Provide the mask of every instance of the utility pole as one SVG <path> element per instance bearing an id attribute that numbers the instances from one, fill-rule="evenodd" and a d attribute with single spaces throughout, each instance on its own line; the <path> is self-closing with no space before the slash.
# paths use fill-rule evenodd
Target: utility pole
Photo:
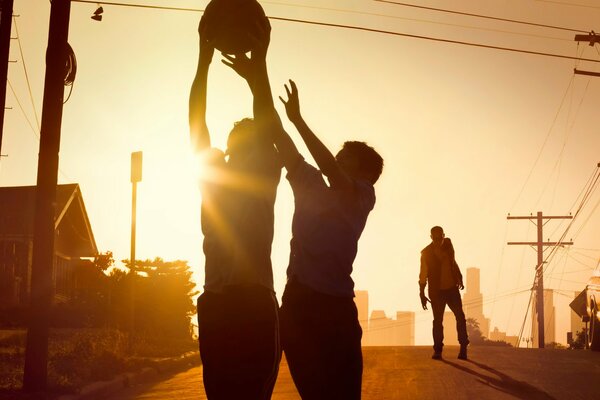
<path id="1" fill-rule="evenodd" d="M 23 389 L 28 392 L 46 391 L 47 381 L 48 342 L 51 305 L 53 301 L 53 282 L 52 277 L 54 261 L 55 217 L 55 205 L 64 92 L 65 67 L 67 60 L 67 46 L 71 0 L 53 0 L 51 4 L 48 44 L 46 58 L 46 69 L 37 176 L 31 281 L 29 317 L 24 368 Z"/>
<path id="2" fill-rule="evenodd" d="M 568 245 L 572 245 L 572 242 L 543 242 L 543 232 L 544 220 L 559 219 L 572 219 L 572 216 L 543 216 L 542 212 L 538 211 L 536 216 L 531 215 L 529 216 L 507 216 L 507 220 L 523 219 L 530 220 L 534 220 L 537 227 L 537 242 L 508 242 L 507 245 L 523 245 L 536 246 L 537 250 L 536 282 L 535 286 L 536 292 L 536 310 L 538 326 L 538 348 L 545 348 L 544 328 L 545 330 L 544 319 L 544 297 L 543 274 L 543 266 L 544 262 L 543 258 L 544 246 Z"/>
<path id="3" fill-rule="evenodd" d="M 575 42 L 588 42 L 589 46 L 593 47 L 596 43 L 600 44 L 600 35 L 598 35 L 592 30 L 589 34 L 585 35 L 575 35 Z M 575 74 L 591 76 L 600 77 L 600 73 L 594 72 L 589 71 L 579 70 L 575 67 L 574 72 Z"/>
<path id="4" fill-rule="evenodd" d="M 132 208 L 131 231 L 130 263 L 131 267 L 131 272 L 130 303 L 130 335 L 129 339 L 130 343 L 130 348 L 132 348 L 135 329 L 135 280 L 136 274 L 135 263 L 136 257 L 135 253 L 136 247 L 136 231 L 137 187 L 137 183 L 142 180 L 142 167 L 143 153 L 139 151 L 131 153 L 131 172 L 132 194 Z"/>
<path id="5" fill-rule="evenodd" d="M 2 156 L 2 144 L 4 120 L 4 114 L 6 102 L 6 95 L 7 79 L 11 31 L 13 10 L 13 0 L 0 0 L 0 83 L 0 160 Z"/>

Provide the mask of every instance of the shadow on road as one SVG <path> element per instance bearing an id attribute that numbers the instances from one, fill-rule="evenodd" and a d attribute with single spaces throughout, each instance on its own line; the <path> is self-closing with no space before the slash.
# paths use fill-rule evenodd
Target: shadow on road
<path id="1" fill-rule="evenodd" d="M 441 361 L 446 364 L 477 377 L 479 382 L 497 390 L 511 395 L 523 400 L 557 400 L 545 392 L 525 382 L 516 380 L 507 375 L 492 368 L 484 364 L 479 363 L 472 360 L 466 362 L 497 376 L 492 377 L 478 372 L 466 366 L 462 363 L 460 364 L 443 359 Z"/>

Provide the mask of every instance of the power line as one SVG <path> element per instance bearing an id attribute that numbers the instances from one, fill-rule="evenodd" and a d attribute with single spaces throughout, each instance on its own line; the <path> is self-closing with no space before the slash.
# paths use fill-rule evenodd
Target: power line
<path id="1" fill-rule="evenodd" d="M 556 245 L 552 247 L 550 253 L 543 261 L 542 266 L 545 262 L 547 265 L 543 269 L 542 273 L 546 273 L 546 271 L 549 267 L 551 259 L 553 258 L 564 239 L 583 209 L 591 196 L 597 188 L 600 180 L 600 165 L 599 163 L 594 172 L 595 179 L 593 179 L 586 184 L 587 188 L 583 197 L 573 217 L 560 238 Z M 596 207 L 599 205 L 597 203 Z"/>
<path id="2" fill-rule="evenodd" d="M 17 37 L 21 59 L 25 76 L 30 98 L 38 130 L 41 131 L 39 118 L 36 109 L 33 96 L 30 82 L 27 70 L 21 42 L 17 22 L 16 16 L 13 16 L 13 20 Z"/>
<path id="3" fill-rule="evenodd" d="M 591 80 L 589 77 L 582 96 L 580 100 L 571 123 L 569 127 L 568 121 L 571 110 L 573 99 L 572 99 L 574 91 L 571 91 L 571 103 L 569 107 L 569 111 L 567 115 L 567 123 L 566 132 L 561 149 L 553 167 L 552 171 L 540 195 L 536 204 L 540 202 L 546 191 L 550 182 L 551 178 L 554 174 L 558 167 L 559 172 L 557 175 L 556 182 L 558 182 L 560 173 L 560 166 L 568 140 L 573 131 L 574 126 L 580 111 L 583 102 L 587 93 Z"/>
<path id="4" fill-rule="evenodd" d="M 11 91 L 12 92 L 14 97 L 28 124 L 36 136 L 38 141 L 40 140 L 39 131 L 35 129 L 35 128 L 30 120 L 27 115 L 15 91 L 9 79 L 7 82 Z"/>
<path id="5" fill-rule="evenodd" d="M 128 3 L 108 2 L 102 1 L 76 0 L 71 0 L 72 2 L 93 4 L 96 5 L 100 4 L 104 5 L 117 6 L 129 7 L 138 8 L 155 9 L 164 10 L 179 11 L 200 12 L 204 12 L 204 9 L 187 8 L 164 6 L 159 6 L 140 4 Z"/>
<path id="6" fill-rule="evenodd" d="M 312 21 L 300 19 L 270 16 L 269 19 L 274 20 L 307 24 L 355 30 L 405 37 L 454 44 L 458 44 L 467 46 L 527 54 L 565 59 L 578 60 L 596 63 L 600 63 L 600 60 L 576 57 L 558 54 L 519 49 L 468 42 L 427 36 L 410 34 L 399 32 L 341 24 Z M 162 6 L 156 6 L 109 2 L 103 2 L 100 4 L 107 5 L 144 8 L 155 9 L 168 10 L 187 11 L 202 12 L 205 10 L 199 9 L 170 7 Z M 98 1 L 82 0 L 71 0 L 74 2 L 94 4 L 98 4 Z M 582 33 L 588 31 L 578 31 Z"/>
<path id="7" fill-rule="evenodd" d="M 484 31 L 517 35 L 524 36 L 571 42 L 573 39 L 566 39 L 542 35 L 496 29 L 463 25 L 422 19 L 404 17 L 393 15 L 379 13 L 375 13 L 357 10 L 352 10 L 337 8 L 304 5 L 300 4 L 274 2 L 272 1 L 262 1 L 262 3 L 280 6 L 311 9 L 325 11 L 329 11 L 362 15 L 393 19 L 414 22 L 433 24 L 437 25 Z"/>
<path id="8" fill-rule="evenodd" d="M 571 3 L 553 0 L 536 0 L 534 1 L 540 2 L 562 5 L 574 7 L 588 8 L 593 9 L 600 9 L 600 7 L 588 5 Z"/>
<path id="9" fill-rule="evenodd" d="M 560 104 L 550 127 L 547 133 L 543 143 L 529 172 L 515 200 L 512 205 L 511 210 L 515 207 L 520 198 L 532 175 L 535 168 L 540 160 L 543 151 L 546 145 L 562 109 L 563 105 L 571 87 L 573 83 L 574 79 L 574 75 L 572 75 L 568 85 L 562 98 Z"/>
<path id="10" fill-rule="evenodd" d="M 589 33 L 588 31 L 577 29 L 563 27 L 543 24 L 529 22 L 525 21 L 503 18 L 484 15 L 470 13 L 457 11 L 438 8 L 422 6 L 407 3 L 391 1 L 387 0 L 373 0 L 376 2 L 385 3 L 408 7 L 422 9 L 439 12 L 454 14 L 459 15 L 479 18 L 513 23 L 533 26 L 554 29 L 573 32 L 582 33 Z"/>
<path id="11" fill-rule="evenodd" d="M 41 129 L 39 120 L 35 105 L 30 82 L 23 53 L 22 47 L 16 19 L 13 15 L 13 20 L 17 36 L 17 40 L 18 42 L 21 59 L 28 89 L 29 96 L 33 110 L 37 126 L 37 131 L 27 114 L 14 89 L 10 81 L 7 78 L 7 82 L 14 97 L 21 111 L 29 126 L 35 135 L 39 143 L 40 139 L 40 133 Z M 62 177 L 70 181 L 73 181 L 63 170 L 59 168 L 58 171 Z"/>
<path id="12" fill-rule="evenodd" d="M 421 35 L 417 35 L 391 31 L 349 25 L 330 23 L 312 21 L 280 17 L 269 17 L 269 19 L 292 22 L 333 27 L 356 30 L 392 35 L 439 42 L 445 43 L 458 44 L 473 47 L 484 48 L 496 50 L 551 57 L 600 63 L 600 60 L 576 57 L 572 56 L 519 49 L 476 43 L 455 40 L 439 38 Z"/>

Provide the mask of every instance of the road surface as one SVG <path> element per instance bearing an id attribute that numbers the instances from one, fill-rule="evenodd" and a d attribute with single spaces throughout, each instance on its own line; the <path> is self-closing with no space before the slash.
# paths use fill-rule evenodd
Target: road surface
<path id="1" fill-rule="evenodd" d="M 587 400 L 600 399 L 600 352 L 560 350 L 518 349 L 499 347 L 469 347 L 469 361 L 457 360 L 458 347 L 446 346 L 444 353 L 444 359 L 440 361 L 430 359 L 431 347 L 364 347 L 363 400 L 428 399 L 519 399 L 525 400 L 578 399 Z M 201 366 L 164 377 L 160 381 L 133 387 L 109 398 L 116 400 L 161 400 L 165 399 L 190 400 L 206 399 L 202 385 Z M 283 360 L 272 400 L 295 400 L 300 399 L 289 373 L 285 360 Z"/>

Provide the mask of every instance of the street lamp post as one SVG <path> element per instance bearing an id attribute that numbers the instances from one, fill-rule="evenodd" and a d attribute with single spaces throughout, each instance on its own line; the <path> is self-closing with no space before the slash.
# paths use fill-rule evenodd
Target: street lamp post
<path id="1" fill-rule="evenodd" d="M 137 183 L 142 180 L 142 165 L 143 153 L 139 151 L 131 153 L 131 172 L 132 194 L 132 207 L 131 230 L 130 264 L 131 272 L 130 301 L 130 348 L 132 348 L 133 342 L 133 337 L 135 329 L 135 280 L 136 274 L 135 263 L 136 257 L 135 253 L 136 247 L 136 225 L 137 191 Z"/>

